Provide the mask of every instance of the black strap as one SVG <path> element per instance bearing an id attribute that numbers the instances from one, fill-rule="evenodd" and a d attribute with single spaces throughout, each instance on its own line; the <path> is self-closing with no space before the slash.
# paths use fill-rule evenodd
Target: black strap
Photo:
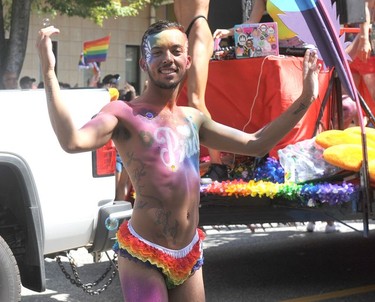
<path id="1" fill-rule="evenodd" d="M 192 28 L 192 27 L 197 19 L 202 18 L 203 18 L 208 22 L 205 16 L 201 15 L 196 16 L 193 20 L 192 20 L 187 29 L 185 32 L 188 37 L 189 37 L 190 32 Z"/>

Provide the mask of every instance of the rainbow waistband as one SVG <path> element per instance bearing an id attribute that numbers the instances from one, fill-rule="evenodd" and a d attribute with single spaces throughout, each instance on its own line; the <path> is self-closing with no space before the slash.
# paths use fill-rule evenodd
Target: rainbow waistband
<path id="1" fill-rule="evenodd" d="M 134 236 L 129 229 L 128 221 L 124 221 L 117 232 L 117 241 L 113 248 L 116 253 L 120 252 L 120 255 L 125 256 L 128 254 L 133 257 L 145 263 L 148 263 L 157 268 L 163 273 L 168 288 L 172 288 L 183 283 L 195 271 L 203 265 L 203 257 L 202 242 L 205 237 L 204 231 L 197 229 L 197 233 L 199 238 L 194 244 L 189 252 L 183 257 L 175 257 L 172 255 L 155 246 L 147 244 L 141 237 Z"/>

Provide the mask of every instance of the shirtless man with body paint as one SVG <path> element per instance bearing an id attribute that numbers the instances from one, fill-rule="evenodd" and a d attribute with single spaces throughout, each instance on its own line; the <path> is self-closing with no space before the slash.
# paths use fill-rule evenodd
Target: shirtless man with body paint
<path id="1" fill-rule="evenodd" d="M 45 86 L 48 109 L 52 126 L 63 149 L 67 152 L 74 153 L 94 150 L 113 140 L 135 188 L 136 196 L 131 220 L 123 223 L 117 233 L 118 241 L 114 249 L 118 252 L 119 277 L 125 301 L 190 301 L 205 301 L 205 296 L 202 271 L 203 257 L 202 241 L 205 235 L 198 229 L 200 196 L 199 145 L 238 154 L 262 157 L 295 126 L 318 95 L 318 76 L 320 69 L 315 52 L 308 50 L 303 60 L 303 88 L 300 97 L 279 117 L 255 133 L 248 133 L 217 123 L 195 108 L 177 106 L 176 102 L 182 81 L 191 65 L 186 34 L 178 24 L 159 20 L 147 30 L 142 41 L 142 57 L 139 64 L 148 75 L 148 88 L 138 97 L 130 102 L 114 101 L 103 107 L 97 115 L 80 128 L 76 128 L 62 98 L 58 81 L 55 72 L 55 59 L 52 49 L 51 36 L 60 31 L 52 26 L 40 30 L 37 44 Z"/>

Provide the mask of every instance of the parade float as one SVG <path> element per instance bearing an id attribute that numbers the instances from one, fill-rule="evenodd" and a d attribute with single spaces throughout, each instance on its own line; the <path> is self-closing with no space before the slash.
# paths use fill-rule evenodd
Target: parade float
<path id="1" fill-rule="evenodd" d="M 363 219 L 364 225 L 363 232 L 367 237 L 369 220 L 372 216 L 373 190 L 370 177 L 375 171 L 372 161 L 372 149 L 368 150 L 366 132 L 370 129 L 363 120 L 373 121 L 373 116 L 358 92 L 351 74 L 343 44 L 344 40 L 336 12 L 330 1 L 299 1 L 287 3 L 280 1 L 280 5 L 284 8 L 283 22 L 293 29 L 305 41 L 316 46 L 323 66 L 319 76 L 319 97 L 311 106 L 306 114 L 290 133 L 284 137 L 264 159 L 257 159 L 234 155 L 230 168 L 229 179 L 221 182 L 201 180 L 200 225 L 224 224 L 309 221 L 320 220 L 334 220 L 341 221 L 357 219 Z M 206 105 L 214 120 L 247 132 L 255 132 L 281 114 L 300 95 L 302 87 L 302 56 L 280 55 L 269 55 L 237 60 L 228 48 L 223 58 L 223 51 L 214 55 L 210 63 L 206 95 Z M 311 140 L 316 144 L 316 137 L 325 132 L 331 141 L 338 135 L 331 130 L 342 131 L 342 95 L 343 91 L 356 103 L 359 123 L 355 131 L 356 138 L 350 146 L 339 143 L 331 143 L 330 156 L 323 156 L 328 146 L 322 146 L 320 162 L 326 163 L 337 170 L 323 171 L 322 175 L 312 175 L 302 180 L 290 177 L 290 173 L 281 166 L 280 151 L 289 149 L 288 153 L 299 143 Z M 301 173 L 309 159 L 296 155 L 294 161 L 298 163 L 294 173 Z M 186 86 L 181 93 L 179 101 L 181 105 L 187 104 Z M 202 162 L 207 154 L 207 150 L 203 146 L 201 152 Z"/>

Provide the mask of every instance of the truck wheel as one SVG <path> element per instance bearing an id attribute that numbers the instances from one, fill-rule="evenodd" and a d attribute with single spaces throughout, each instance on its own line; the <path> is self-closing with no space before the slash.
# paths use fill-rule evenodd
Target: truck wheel
<path id="1" fill-rule="evenodd" d="M 21 301 L 21 283 L 19 270 L 14 256 L 13 255 L 11 250 L 3 238 L 0 235 L 0 297 L 0 301 L 7 301 L 12 302 Z"/>

